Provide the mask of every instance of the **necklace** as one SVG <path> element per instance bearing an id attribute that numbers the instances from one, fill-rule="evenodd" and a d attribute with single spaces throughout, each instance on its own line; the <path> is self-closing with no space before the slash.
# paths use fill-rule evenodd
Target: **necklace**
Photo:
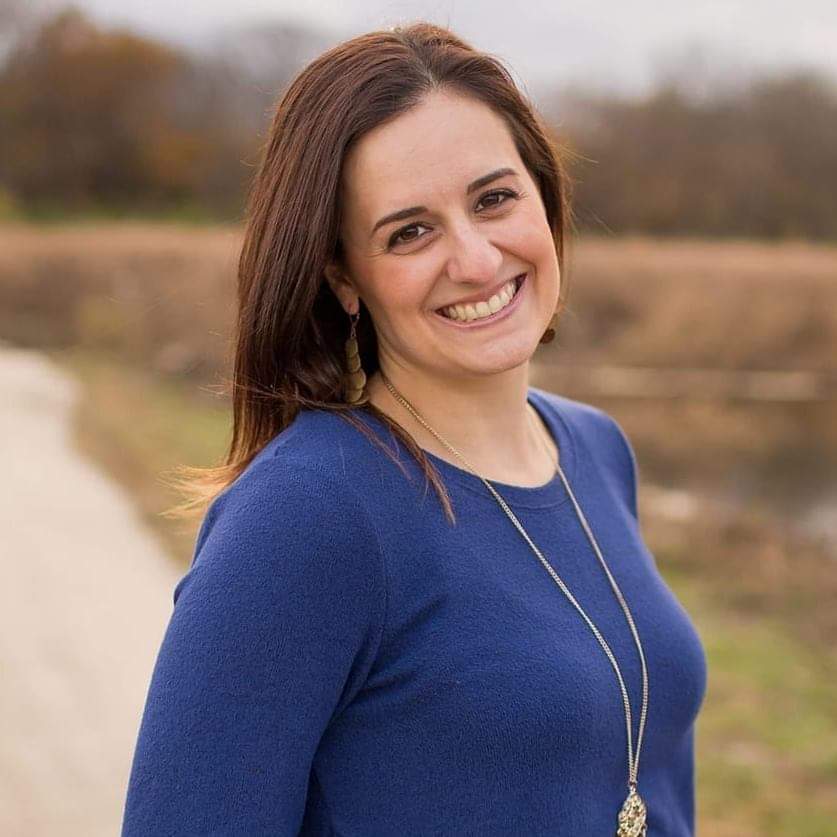
<path id="1" fill-rule="evenodd" d="M 639 762 L 648 704 L 648 677 L 644 653 L 632 616 L 625 600 L 603 557 L 595 538 L 558 461 L 555 462 L 555 467 L 571 499 L 580 522 L 608 578 L 615 595 L 623 610 L 637 647 L 642 667 L 643 683 L 642 705 L 635 757 L 633 752 L 631 707 L 625 683 L 615 657 L 601 633 L 578 603 L 563 581 L 543 556 L 510 508 L 488 480 L 478 474 L 458 451 L 441 437 L 417 412 L 412 406 L 396 389 L 383 372 L 379 370 L 382 379 L 393 396 L 441 443 L 464 463 L 468 470 L 481 479 L 534 552 L 547 571 L 588 625 L 605 652 L 616 674 L 622 695 L 626 718 L 628 761 L 628 780 L 629 792 L 618 814 L 616 837 L 645 837 L 647 833 L 647 812 L 645 804 L 637 792 Z M 536 434 L 551 461 L 552 454 L 540 431 L 536 426 Z"/>

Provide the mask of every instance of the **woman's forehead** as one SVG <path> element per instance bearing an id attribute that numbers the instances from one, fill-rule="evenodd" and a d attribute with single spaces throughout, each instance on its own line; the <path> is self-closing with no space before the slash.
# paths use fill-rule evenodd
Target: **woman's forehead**
<path id="1" fill-rule="evenodd" d="M 418 104 L 389 121 L 376 127 L 360 138 L 347 156 L 344 168 L 349 177 L 358 176 L 367 180 L 377 175 L 419 171 L 428 167 L 443 168 L 446 164 L 456 167 L 459 160 L 491 155 L 498 150 L 513 148 L 514 144 L 506 123 L 497 113 L 483 103 L 472 98 L 439 92 L 427 96 Z"/>
<path id="2" fill-rule="evenodd" d="M 374 129 L 360 139 L 347 156 L 343 171 L 344 196 L 360 214 L 386 213 L 421 201 L 428 195 L 463 192 L 466 186 L 475 179 L 502 166 L 520 169 L 520 159 L 510 131 L 501 117 L 481 102 L 438 93 L 391 121 Z"/>

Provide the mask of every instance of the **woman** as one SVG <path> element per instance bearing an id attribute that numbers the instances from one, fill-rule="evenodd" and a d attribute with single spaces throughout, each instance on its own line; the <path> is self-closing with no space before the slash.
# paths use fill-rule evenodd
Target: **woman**
<path id="1" fill-rule="evenodd" d="M 440 27 L 417 24 L 351 39 L 319 57 L 294 80 L 279 104 L 253 189 L 240 265 L 233 436 L 226 465 L 203 479 L 211 498 L 153 673 L 127 794 L 123 835 L 525 835 L 692 834 L 694 830 L 693 732 L 706 681 L 704 652 L 691 622 L 656 570 L 638 528 L 635 454 L 617 423 L 601 409 L 528 386 L 529 361 L 556 326 L 568 215 L 566 174 L 540 120 L 499 63 Z"/>

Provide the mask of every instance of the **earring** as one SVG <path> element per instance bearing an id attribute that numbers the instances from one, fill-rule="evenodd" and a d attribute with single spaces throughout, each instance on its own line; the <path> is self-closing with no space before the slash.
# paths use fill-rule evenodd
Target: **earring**
<path id="1" fill-rule="evenodd" d="M 360 309 L 353 315 L 349 315 L 351 322 L 350 335 L 345 344 L 346 362 L 347 372 L 343 375 L 344 397 L 346 402 L 352 404 L 358 403 L 363 398 L 363 390 L 366 383 L 366 376 L 361 366 L 361 360 L 359 354 L 359 349 L 356 337 L 356 324 L 360 317 Z"/>
<path id="2" fill-rule="evenodd" d="M 542 344 L 548 344 L 555 338 L 559 317 L 559 311 L 556 310 L 551 319 L 549 325 L 541 337 L 539 342 Z"/>

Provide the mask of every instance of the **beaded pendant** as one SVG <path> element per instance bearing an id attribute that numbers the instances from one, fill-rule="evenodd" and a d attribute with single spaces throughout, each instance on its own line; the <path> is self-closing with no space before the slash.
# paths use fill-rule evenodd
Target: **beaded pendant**
<path id="1" fill-rule="evenodd" d="M 618 815 L 618 829 L 616 833 L 617 837 L 646 837 L 647 832 L 646 817 L 646 806 L 636 790 L 635 786 L 631 784 L 629 793 Z"/>

